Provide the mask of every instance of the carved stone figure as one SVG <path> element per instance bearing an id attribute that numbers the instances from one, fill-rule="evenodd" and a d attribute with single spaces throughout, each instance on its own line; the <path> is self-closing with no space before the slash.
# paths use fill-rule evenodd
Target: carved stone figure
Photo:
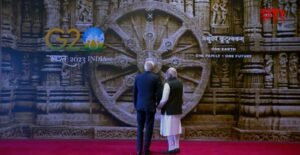
<path id="1" fill-rule="evenodd" d="M 30 69 L 29 55 L 27 54 L 26 53 L 23 57 L 22 64 L 22 68 L 23 66 L 21 74 L 21 79 L 20 83 L 24 85 L 28 85 L 29 83 L 30 77 L 30 73 L 31 67 Z"/>
<path id="2" fill-rule="evenodd" d="M 211 21 L 212 33 L 222 34 L 226 34 L 229 32 L 229 28 L 228 15 L 228 5 L 227 7 L 228 0 L 215 0 L 215 2 L 213 4 L 211 9 L 212 9 Z"/>
<path id="3" fill-rule="evenodd" d="M 70 4 L 69 0 L 64 0 L 63 3 L 62 12 L 63 10 L 62 21 L 62 28 L 66 31 L 70 26 L 70 21 L 71 17 L 70 14 L 69 10 L 70 12 L 69 5 Z"/>
<path id="4" fill-rule="evenodd" d="M 31 78 L 32 86 L 38 86 L 39 84 L 39 80 L 40 76 L 39 71 L 39 66 L 40 68 L 38 57 L 37 55 L 33 55 L 32 57 L 34 57 L 33 60 L 32 65 L 33 63 L 32 72 Z"/>
<path id="5" fill-rule="evenodd" d="M 220 13 L 221 15 L 220 8 L 220 4 L 221 6 L 220 0 L 216 0 L 214 4 L 213 3 L 212 12 L 212 24 L 218 24 L 220 20 Z"/>
<path id="6" fill-rule="evenodd" d="M 14 73 L 15 71 L 15 67 L 13 65 L 12 57 L 10 52 L 5 52 L 3 49 L 2 54 L 2 60 L 0 60 L 1 65 L 1 69 L 2 77 L 1 76 L 0 80 L 2 79 L 4 81 L 0 81 L 0 87 L 1 86 L 6 87 L 17 86 L 20 76 L 18 76 Z M 1 102 L 1 98 L 0 100 Z"/>
<path id="7" fill-rule="evenodd" d="M 280 53 L 279 56 L 279 72 L 278 83 L 278 87 L 283 88 L 287 88 L 288 83 L 287 76 L 287 67 L 288 57 L 286 53 Z"/>
<path id="8" fill-rule="evenodd" d="M 70 69 L 67 65 L 63 64 L 62 66 L 61 75 L 61 84 L 62 86 L 66 86 L 70 85 L 70 77 L 71 77 L 70 73 Z"/>
<path id="9" fill-rule="evenodd" d="M 228 88 L 229 86 L 230 79 L 229 78 L 229 65 L 228 61 L 224 60 L 222 63 L 222 72 L 221 87 L 224 88 Z"/>
<path id="10" fill-rule="evenodd" d="M 56 73 L 48 73 L 47 78 L 47 82 L 46 80 L 47 86 L 59 86 L 60 84 L 60 76 Z"/>
<path id="11" fill-rule="evenodd" d="M 225 24 L 227 18 L 228 10 L 227 3 L 229 2 L 227 0 L 223 0 L 220 6 L 221 14 L 221 16 L 220 20 L 221 18 L 220 24 L 223 25 Z"/>
<path id="12" fill-rule="evenodd" d="M 10 80 L 11 78 L 9 73 L 7 72 L 2 72 L 1 82 L 0 83 L 3 88 L 6 88 L 4 87 L 8 88 L 10 85 Z"/>
<path id="13" fill-rule="evenodd" d="M 216 60 L 215 59 L 212 63 L 212 69 L 213 67 L 212 72 L 213 72 L 212 77 L 211 83 L 212 87 L 220 87 L 221 85 L 222 69 L 220 62 Z"/>
<path id="14" fill-rule="evenodd" d="M 234 71 L 235 72 L 234 77 L 236 81 L 235 86 L 237 88 L 243 87 L 242 86 L 243 73 L 241 73 L 242 63 L 240 62 L 236 62 L 236 63 Z"/>
<path id="15" fill-rule="evenodd" d="M 273 88 L 273 77 L 274 79 L 273 72 L 273 67 L 274 61 L 273 63 L 272 55 L 268 54 L 266 54 L 265 57 L 265 69 L 266 73 L 265 78 L 265 88 Z"/>
<path id="16" fill-rule="evenodd" d="M 298 74 L 298 55 L 295 53 L 291 53 L 289 57 L 289 87 L 292 88 L 297 88 L 299 87 Z"/>
<path id="17" fill-rule="evenodd" d="M 291 15 L 295 17 L 297 16 L 297 6 L 296 2 L 293 2 L 291 6 Z"/>
<path id="18" fill-rule="evenodd" d="M 226 0 L 216 0 L 212 7 L 212 24 L 217 25 L 224 25 L 227 19 L 228 10 L 228 6 L 227 5 L 228 1 Z"/>
<path id="19" fill-rule="evenodd" d="M 72 77 L 71 79 L 72 85 L 77 86 L 82 86 L 83 84 L 83 77 L 82 68 L 80 65 L 79 67 L 73 68 L 72 73 Z"/>
<path id="20" fill-rule="evenodd" d="M 78 20 L 77 18 L 77 24 L 80 23 L 86 24 L 90 24 L 91 23 L 93 19 L 92 18 L 92 1 L 90 0 L 77 0 L 77 4 L 76 9 L 78 17 L 77 16 Z"/>
<path id="21" fill-rule="evenodd" d="M 278 1 L 279 5 L 278 8 L 284 10 L 285 14 L 285 16 L 284 20 L 280 19 L 282 17 L 277 17 L 281 20 L 278 20 L 277 29 L 277 35 L 280 36 L 285 36 L 296 35 L 297 23 L 298 23 L 297 18 L 297 0 L 280 0 Z"/>

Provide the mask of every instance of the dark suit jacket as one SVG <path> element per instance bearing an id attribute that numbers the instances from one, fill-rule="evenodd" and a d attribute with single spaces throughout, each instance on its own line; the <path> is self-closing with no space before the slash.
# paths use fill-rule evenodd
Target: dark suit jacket
<path id="1" fill-rule="evenodd" d="M 135 83 L 133 88 L 134 100 L 134 105 L 137 111 L 145 111 L 154 112 L 156 111 L 156 107 L 159 102 L 161 98 L 162 90 L 162 84 L 160 79 L 159 76 L 149 71 L 144 72 L 144 73 L 137 75 L 135 79 Z"/>

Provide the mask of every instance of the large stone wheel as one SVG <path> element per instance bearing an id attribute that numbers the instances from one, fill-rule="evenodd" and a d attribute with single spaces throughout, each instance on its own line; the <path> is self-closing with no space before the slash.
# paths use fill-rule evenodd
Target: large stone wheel
<path id="1" fill-rule="evenodd" d="M 132 87 L 134 83 L 134 79 L 137 74 L 143 71 L 143 67 L 145 60 L 149 59 L 157 62 L 157 67 L 155 71 L 163 77 L 165 71 L 171 66 L 177 68 L 178 72 L 178 77 L 184 82 L 184 98 L 183 117 L 197 105 L 203 94 L 209 79 L 210 69 L 209 61 L 196 56 L 209 52 L 201 39 L 202 34 L 196 24 L 182 12 L 174 6 L 159 2 L 140 2 L 119 9 L 110 16 L 106 22 L 104 29 L 106 38 L 105 43 L 105 50 L 94 55 L 102 58 L 102 62 L 91 64 L 91 80 L 93 89 L 96 96 L 103 105 L 110 113 L 123 122 L 130 125 L 136 126 L 136 113 L 134 109 L 132 97 Z M 156 124 L 157 126 L 159 116 L 157 113 L 156 118 Z"/>

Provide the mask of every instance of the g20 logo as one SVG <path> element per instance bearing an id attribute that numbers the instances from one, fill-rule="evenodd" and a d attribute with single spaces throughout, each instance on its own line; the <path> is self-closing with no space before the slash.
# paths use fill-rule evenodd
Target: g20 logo
<path id="1" fill-rule="evenodd" d="M 65 34 L 65 31 L 59 28 L 54 28 L 48 31 L 45 37 L 45 41 L 47 46 L 48 47 L 52 50 L 59 50 L 74 51 L 78 51 L 84 49 L 88 51 L 101 51 L 104 47 L 104 34 L 102 30 L 98 28 L 94 27 L 91 27 L 86 30 L 83 35 L 82 40 L 82 41 L 84 45 L 83 47 L 77 47 L 75 46 L 79 41 L 81 37 L 80 31 L 74 28 L 67 30 L 67 34 L 75 34 L 75 37 L 71 43 L 68 43 L 69 39 L 60 37 L 56 38 L 57 43 L 58 42 L 62 44 L 58 46 L 54 45 L 51 41 L 51 36 L 54 34 Z"/>

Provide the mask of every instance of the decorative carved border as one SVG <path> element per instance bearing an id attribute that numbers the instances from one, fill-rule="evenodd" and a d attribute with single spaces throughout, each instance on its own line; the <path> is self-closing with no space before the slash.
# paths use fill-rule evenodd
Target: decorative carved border
<path id="1" fill-rule="evenodd" d="M 0 128 L 0 139 L 4 139 L 19 138 L 31 138 L 32 133 L 32 129 L 31 126 L 27 125 L 15 125 L 11 126 L 2 128 Z"/>
<path id="2" fill-rule="evenodd" d="M 237 128 L 233 128 L 234 133 L 235 133 L 239 140 L 243 140 L 260 141 L 276 141 L 280 142 L 285 141 L 300 141 L 300 132 L 292 131 L 285 131 L 267 130 L 263 131 L 253 130 L 242 130 Z"/>
<path id="3" fill-rule="evenodd" d="M 72 127 L 60 126 L 33 126 L 20 124 L 12 126 L 0 128 L 0 139 L 13 139 L 17 138 L 42 139 L 136 139 L 136 127 L 117 127 L 77 126 Z M 252 130 L 243 130 L 236 128 L 226 127 L 222 126 L 218 127 L 206 126 L 194 126 L 192 127 L 184 127 L 181 137 L 183 139 L 192 140 L 190 139 L 212 140 L 210 139 L 217 140 L 215 139 L 222 140 L 261 141 L 272 141 L 283 142 L 287 141 L 300 142 L 300 132 L 296 131 L 280 131 L 270 130 L 266 131 Z M 159 132 L 159 128 L 155 128 L 153 134 L 153 139 L 158 140 L 165 140 L 165 137 L 160 136 Z"/>
<path id="4" fill-rule="evenodd" d="M 49 139 L 55 138 L 59 139 L 64 138 L 85 138 L 92 139 L 94 136 L 94 128 L 92 127 L 84 127 L 86 126 L 78 127 L 79 126 L 73 127 L 67 127 L 59 126 L 61 127 L 54 126 L 56 127 L 50 127 L 44 126 L 42 127 L 33 127 L 32 130 L 32 136 L 34 139 L 37 138 L 51 138 Z"/>
<path id="5" fill-rule="evenodd" d="M 232 131 L 231 127 L 201 127 L 198 126 L 194 127 L 186 127 L 185 130 L 185 138 L 188 139 L 225 139 L 231 139 L 229 140 L 236 139 L 232 137 Z"/>

